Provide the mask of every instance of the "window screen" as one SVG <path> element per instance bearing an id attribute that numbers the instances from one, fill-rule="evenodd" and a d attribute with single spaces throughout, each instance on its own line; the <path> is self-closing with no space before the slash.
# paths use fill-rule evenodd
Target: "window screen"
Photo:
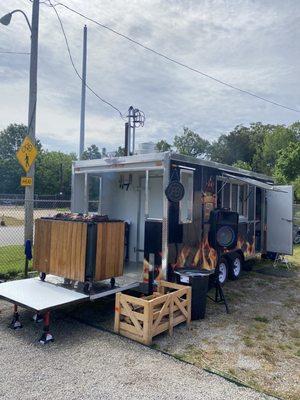
<path id="1" fill-rule="evenodd" d="M 223 188 L 223 208 L 230 209 L 230 183 L 226 183 Z"/>
<path id="2" fill-rule="evenodd" d="M 238 185 L 236 184 L 232 184 L 231 195 L 231 211 L 237 211 L 238 203 Z"/>
<path id="3" fill-rule="evenodd" d="M 238 211 L 241 216 L 243 216 L 247 217 L 247 186 L 245 185 L 239 185 L 239 206 Z"/>

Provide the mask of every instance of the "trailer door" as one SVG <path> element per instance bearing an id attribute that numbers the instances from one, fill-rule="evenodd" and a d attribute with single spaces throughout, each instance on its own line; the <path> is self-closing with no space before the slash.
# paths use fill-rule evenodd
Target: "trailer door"
<path id="1" fill-rule="evenodd" d="M 267 251 L 289 255 L 293 255 L 293 186 L 274 186 L 274 189 L 279 189 L 280 191 L 267 190 Z"/>

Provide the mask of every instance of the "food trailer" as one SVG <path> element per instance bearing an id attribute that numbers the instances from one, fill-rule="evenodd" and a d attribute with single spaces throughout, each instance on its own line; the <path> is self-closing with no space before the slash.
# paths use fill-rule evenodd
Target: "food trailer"
<path id="1" fill-rule="evenodd" d="M 160 279 L 171 280 L 174 269 L 185 268 L 196 268 L 216 271 L 220 284 L 224 284 L 227 279 L 238 279 L 243 268 L 247 268 L 246 260 L 269 253 L 292 254 L 293 249 L 292 238 L 293 190 L 292 186 L 275 186 L 272 178 L 261 174 L 206 160 L 165 152 L 95 160 L 77 161 L 73 163 L 72 184 L 72 211 L 85 214 L 89 212 L 89 178 L 94 177 L 99 179 L 99 199 L 98 212 L 113 218 L 127 221 L 130 225 L 130 233 L 128 242 L 129 258 L 125 263 L 124 274 L 129 273 L 138 277 L 143 276 L 143 280 L 151 285 Z"/>
<path id="2" fill-rule="evenodd" d="M 243 268 L 248 269 L 247 260 L 271 253 L 292 254 L 293 249 L 292 238 L 293 190 L 291 186 L 277 186 L 271 177 L 207 160 L 166 152 L 88 160 L 74 161 L 72 171 L 72 189 L 71 214 L 59 215 L 55 218 L 36 220 L 34 266 L 40 273 L 41 281 L 36 278 L 0 284 L 0 297 L 14 303 L 15 310 L 12 326 L 17 329 L 20 325 L 17 307 L 19 305 L 44 315 L 44 334 L 40 341 L 44 344 L 53 339 L 49 331 L 49 314 L 52 309 L 86 301 L 95 301 L 105 296 L 131 289 L 149 294 L 160 281 L 175 281 L 178 271 L 189 270 L 210 271 L 215 282 L 223 286 L 227 279 L 237 280 Z M 90 179 L 96 180 L 99 187 L 98 212 L 89 210 Z M 58 276 L 60 280 L 53 281 L 52 276 Z M 186 278 L 181 275 L 182 283 L 186 283 Z"/>

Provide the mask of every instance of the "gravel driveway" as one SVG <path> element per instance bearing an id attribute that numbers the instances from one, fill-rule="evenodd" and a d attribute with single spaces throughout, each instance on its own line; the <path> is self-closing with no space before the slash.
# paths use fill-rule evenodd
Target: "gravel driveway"
<path id="1" fill-rule="evenodd" d="M 223 379 L 164 355 L 123 338 L 80 324 L 69 318 L 63 319 L 61 314 L 55 316 L 52 327 L 52 332 L 56 339 L 55 343 L 45 346 L 36 343 L 36 339 L 40 336 L 41 326 L 34 325 L 29 319 L 31 315 L 27 311 L 21 310 L 23 330 L 14 332 L 6 327 L 11 318 L 12 306 L 0 300 L 0 397 L 6 400 L 13 399 L 93 399 L 109 400 L 114 399 L 203 399 L 207 400 L 212 399 L 271 399 L 251 390 L 239 387 Z"/>

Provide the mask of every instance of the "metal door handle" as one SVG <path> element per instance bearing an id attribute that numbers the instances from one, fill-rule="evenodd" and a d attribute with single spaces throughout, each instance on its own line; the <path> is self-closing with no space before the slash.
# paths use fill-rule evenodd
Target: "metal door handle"
<path id="1" fill-rule="evenodd" d="M 293 221 L 291 219 L 281 218 L 282 220 L 292 223 Z"/>

